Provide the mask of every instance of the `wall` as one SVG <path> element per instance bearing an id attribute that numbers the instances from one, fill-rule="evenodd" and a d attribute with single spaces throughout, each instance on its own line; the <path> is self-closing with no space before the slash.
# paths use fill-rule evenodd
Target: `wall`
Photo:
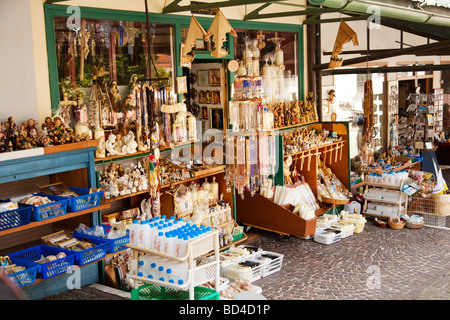
<path id="1" fill-rule="evenodd" d="M 0 104 L 0 121 L 5 121 L 7 117 L 13 116 L 18 123 L 31 118 L 37 119 L 41 124 L 45 117 L 51 114 L 51 106 L 45 32 L 45 24 L 43 8 L 44 0 L 0 0 L 0 34 L 3 44 L 2 48 L 14 48 L 14 50 L 1 50 L 0 57 L 0 70 L 2 70 L 2 76 L 0 80 L 0 93 L 2 97 Z M 62 2 L 63 5 L 71 5 L 133 11 L 145 11 L 145 0 L 75 0 Z M 243 20 L 244 14 L 250 12 L 262 4 L 225 8 L 221 9 L 227 18 Z M 168 0 L 148 0 L 148 11 L 154 13 L 161 13 L 163 7 Z M 286 17 L 281 19 L 268 19 L 264 22 L 272 22 L 298 24 L 302 24 L 302 17 Z M 287 10 L 286 6 L 274 5 L 260 13 L 273 12 L 280 10 Z M 302 5 L 306 4 L 306 0 L 296 1 L 286 1 Z M 181 5 L 189 4 L 189 1 L 182 1 Z M 189 15 L 188 11 L 178 14 Z"/>
<path id="2" fill-rule="evenodd" d="M 37 119 L 38 114 L 36 94 L 36 83 L 35 64 L 33 52 L 33 41 L 31 19 L 30 4 L 30 0 L 0 0 L 0 38 L 2 43 L 0 53 L 0 68 L 1 72 L 0 83 L 0 94 L 1 98 L 0 107 L 0 122 L 6 121 L 9 116 L 13 116 L 16 123 L 21 123 L 30 118 Z"/>

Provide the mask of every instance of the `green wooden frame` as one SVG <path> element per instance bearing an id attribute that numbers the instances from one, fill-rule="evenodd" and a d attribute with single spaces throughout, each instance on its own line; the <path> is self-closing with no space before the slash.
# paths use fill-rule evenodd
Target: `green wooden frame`
<path id="1" fill-rule="evenodd" d="M 52 112 L 58 108 L 59 104 L 59 82 L 57 70 L 56 47 L 54 28 L 54 17 L 70 17 L 72 12 L 67 12 L 68 5 L 50 4 L 44 3 L 45 28 L 49 71 L 49 78 L 51 105 Z M 240 29 L 244 29 L 292 32 L 297 33 L 298 51 L 298 67 L 299 99 L 303 101 L 305 94 L 303 86 L 304 80 L 303 26 L 286 24 L 263 22 L 235 20 L 230 19 L 229 21 L 233 28 Z M 182 76 L 182 69 L 179 65 L 181 34 L 181 28 L 185 27 L 189 27 L 191 16 L 178 15 L 154 13 L 148 13 L 149 22 L 156 23 L 171 24 L 174 28 L 175 76 Z M 93 19 L 133 21 L 145 23 L 146 19 L 145 12 L 128 11 L 120 10 L 85 7 L 80 7 L 80 18 Z M 232 41 L 232 36 L 228 34 L 228 39 L 225 43 L 229 53 L 226 57 L 220 58 L 222 60 L 229 60 L 234 59 L 234 41 Z M 205 17 L 199 16 L 195 17 L 204 28 L 208 28 L 214 17 Z M 212 59 L 219 60 L 206 53 L 199 53 L 195 55 L 197 59 L 203 59 L 208 60 Z M 228 79 L 231 83 L 235 76 L 229 73 Z"/>

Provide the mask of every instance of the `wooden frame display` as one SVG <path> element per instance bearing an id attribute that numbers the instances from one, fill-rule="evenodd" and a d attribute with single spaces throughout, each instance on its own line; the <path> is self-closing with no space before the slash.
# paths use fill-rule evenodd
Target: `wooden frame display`
<path id="1" fill-rule="evenodd" d="M 212 69 L 210 70 L 209 71 L 209 85 L 212 87 L 221 86 L 221 78 L 220 69 Z"/>
<path id="2" fill-rule="evenodd" d="M 209 75 L 208 70 L 200 70 L 197 72 L 198 76 L 198 85 L 202 87 L 207 87 L 209 84 Z"/>
<path id="3" fill-rule="evenodd" d="M 71 190 L 61 182 L 51 184 L 42 186 L 38 186 L 39 191 L 42 193 L 49 195 L 61 196 L 68 197 L 77 197 L 78 195 L 74 192 Z"/>

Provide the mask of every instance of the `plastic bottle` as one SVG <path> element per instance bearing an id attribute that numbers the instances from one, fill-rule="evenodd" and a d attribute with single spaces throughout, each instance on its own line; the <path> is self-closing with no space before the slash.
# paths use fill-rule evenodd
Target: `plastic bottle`
<path id="1" fill-rule="evenodd" d="M 148 227 L 145 222 L 146 221 L 141 221 L 140 225 L 139 223 L 138 225 L 137 232 L 136 245 L 142 247 L 144 246 L 144 237 L 145 227 Z"/>
<path id="2" fill-rule="evenodd" d="M 188 262 L 186 261 L 175 261 L 170 267 L 170 280 L 173 280 L 174 283 L 180 285 L 186 284 L 188 280 Z"/>
<path id="3" fill-rule="evenodd" d="M 142 242 L 141 246 L 147 249 L 151 248 L 150 247 L 151 241 L 150 243 L 151 237 L 151 232 L 150 225 L 148 220 L 146 220 L 141 223 L 142 233 Z"/>
<path id="4" fill-rule="evenodd" d="M 178 236 L 175 243 L 174 250 L 174 255 L 178 257 L 183 257 L 186 255 L 187 249 L 187 244 L 189 240 L 189 236 L 188 235 L 183 233 L 183 234 L 178 235 Z"/>
<path id="5" fill-rule="evenodd" d="M 151 272 L 151 268 L 150 266 L 152 262 L 152 257 L 144 254 L 139 257 L 138 266 L 138 273 L 137 275 L 141 277 L 148 277 Z"/>
<path id="6" fill-rule="evenodd" d="M 175 238 L 175 234 L 173 232 L 169 232 L 166 234 L 166 238 L 164 244 L 164 253 L 168 255 L 174 255 Z"/>
<path id="7" fill-rule="evenodd" d="M 162 226 L 154 225 L 153 228 L 153 230 L 151 234 L 150 241 L 151 244 L 150 249 L 152 250 L 156 250 L 156 237 L 158 236 L 159 232 L 162 232 Z"/>
<path id="8" fill-rule="evenodd" d="M 146 249 L 152 249 L 153 241 L 152 243 L 153 235 L 156 231 L 155 225 L 152 223 L 148 223 L 147 235 L 144 242 L 144 245 Z"/>
<path id="9" fill-rule="evenodd" d="M 163 248 L 163 244 L 164 234 L 162 231 L 159 231 L 158 235 L 156 236 L 154 241 L 155 245 L 155 250 L 159 252 L 162 252 Z"/>
<path id="10" fill-rule="evenodd" d="M 130 225 L 129 230 L 130 241 L 130 245 L 136 246 L 137 244 L 137 231 L 139 227 L 139 223 L 138 220 L 134 220 L 133 222 L 134 223 Z"/>

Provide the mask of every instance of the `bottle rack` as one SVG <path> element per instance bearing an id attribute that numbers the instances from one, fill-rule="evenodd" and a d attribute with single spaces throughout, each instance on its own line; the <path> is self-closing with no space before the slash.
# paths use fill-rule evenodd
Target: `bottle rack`
<path id="1" fill-rule="evenodd" d="M 186 255 L 183 257 L 177 257 L 172 255 L 168 255 L 158 251 L 132 245 L 127 246 L 133 250 L 133 259 L 131 263 L 131 268 L 130 273 L 127 277 L 134 280 L 134 286 L 137 290 L 140 282 L 149 283 L 184 291 L 189 291 L 189 299 L 194 300 L 194 287 L 212 281 L 216 284 L 215 288 L 216 292 L 219 292 L 220 275 L 219 244 L 218 231 L 213 231 L 206 235 L 188 242 L 187 245 Z M 163 281 L 137 276 L 138 266 L 138 259 L 139 253 L 149 254 L 181 262 L 188 261 L 188 280 L 184 285 L 179 285 Z M 214 251 L 214 257 L 213 261 L 202 259 L 202 256 L 206 255 Z M 197 265 L 197 260 L 205 262 Z"/>
<path id="2" fill-rule="evenodd" d="M 393 204 L 398 206 L 398 212 L 397 217 L 403 214 L 406 214 L 408 205 L 408 196 L 401 191 L 402 187 L 402 183 L 400 186 L 392 185 L 379 184 L 375 183 L 365 182 L 365 192 L 370 188 L 379 188 L 393 190 L 398 190 L 399 194 L 398 198 L 394 199 L 386 199 L 365 197 L 363 209 L 362 213 L 366 216 L 370 216 L 379 218 L 384 219 L 389 219 L 390 215 L 386 215 L 367 212 L 368 202 L 375 202 L 380 203 Z M 403 204 L 405 208 L 401 209 L 401 207 Z"/>

